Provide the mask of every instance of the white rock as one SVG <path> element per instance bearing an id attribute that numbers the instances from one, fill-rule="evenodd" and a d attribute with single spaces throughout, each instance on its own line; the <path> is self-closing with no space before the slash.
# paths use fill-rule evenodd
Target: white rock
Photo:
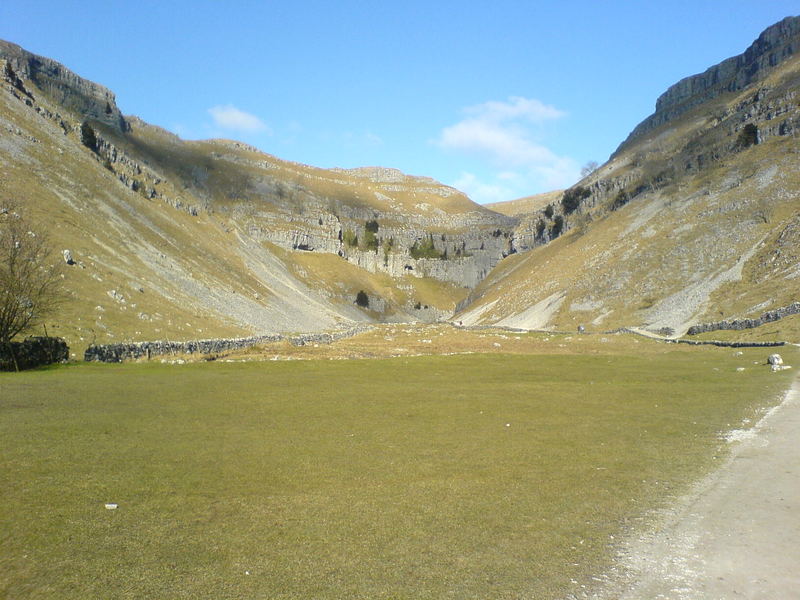
<path id="1" fill-rule="evenodd" d="M 773 354 L 768 357 L 768 364 L 773 365 L 782 365 L 783 363 L 782 357 L 778 354 Z"/>

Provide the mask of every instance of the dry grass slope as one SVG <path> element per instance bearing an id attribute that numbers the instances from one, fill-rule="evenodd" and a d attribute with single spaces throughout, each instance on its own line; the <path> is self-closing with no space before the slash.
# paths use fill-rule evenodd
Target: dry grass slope
<path id="1" fill-rule="evenodd" d="M 596 331 L 631 325 L 655 329 L 669 327 L 680 333 L 693 323 L 750 316 L 800 300 L 800 256 L 797 249 L 800 212 L 799 144 L 796 136 L 785 133 L 798 123 L 798 106 L 793 94 L 800 77 L 800 57 L 788 60 L 761 83 L 761 87 L 723 95 L 642 137 L 581 184 L 594 189 L 597 198 L 570 217 L 571 230 L 563 237 L 523 255 L 515 255 L 502 262 L 472 294 L 473 301 L 458 318 L 473 323 L 492 323 L 572 330 L 580 324 Z M 766 110 L 759 122 L 761 143 L 746 148 L 736 147 L 744 113 Z M 618 210 L 610 210 L 619 190 L 635 190 L 641 181 L 651 182 Z M 793 341 L 800 340 L 778 322 L 772 329 Z M 703 168 L 697 168 L 698 156 L 705 156 Z M 679 176 L 668 174 L 680 168 L 688 170 Z"/>

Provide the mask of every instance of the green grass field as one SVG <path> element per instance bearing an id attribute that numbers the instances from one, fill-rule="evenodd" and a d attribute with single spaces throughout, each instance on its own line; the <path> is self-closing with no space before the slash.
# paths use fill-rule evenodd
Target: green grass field
<path id="1" fill-rule="evenodd" d="M 439 356 L 372 360 L 235 363 L 78 365 L 0 376 L 0 596 L 7 598 L 558 598 L 578 589 L 609 566 L 615 540 L 717 463 L 725 448 L 718 435 L 775 404 L 793 376 L 752 364 L 766 358 L 765 351 L 660 346 L 644 354 Z"/>

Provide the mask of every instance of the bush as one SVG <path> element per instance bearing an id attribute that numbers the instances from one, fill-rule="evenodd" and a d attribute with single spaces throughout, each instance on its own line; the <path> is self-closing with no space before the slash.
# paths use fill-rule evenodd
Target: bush
<path id="1" fill-rule="evenodd" d="M 354 248 L 358 246 L 358 237 L 353 231 L 348 229 L 343 232 L 342 240 L 346 246 Z"/>
<path id="2" fill-rule="evenodd" d="M 415 241 L 409 250 L 411 257 L 415 259 L 430 258 L 438 259 L 443 258 L 443 254 L 436 249 L 433 242 L 432 236 L 430 236 L 422 242 Z"/>
<path id="3" fill-rule="evenodd" d="M 748 123 L 741 131 L 737 140 L 737 145 L 742 148 L 746 148 L 752 145 L 758 144 L 758 129 L 753 123 Z"/>
<path id="4" fill-rule="evenodd" d="M 551 239 L 558 237 L 562 233 L 564 225 L 564 219 L 562 215 L 557 215 L 554 220 L 554 224 L 550 229 L 550 235 Z"/>
<path id="5" fill-rule="evenodd" d="M 379 231 L 379 225 L 377 221 L 375 220 L 368 220 L 370 221 L 366 221 L 365 228 L 365 230 L 369 232 L 376 233 Z"/>
<path id="6" fill-rule="evenodd" d="M 576 187 L 566 190 L 562 197 L 561 203 L 564 209 L 565 214 L 569 214 L 575 211 L 579 206 L 581 201 L 591 195 L 590 189 L 580 186 L 576 186 Z"/>
<path id="7" fill-rule="evenodd" d="M 366 292 L 361 289 L 356 296 L 356 304 L 361 307 L 365 308 L 369 306 L 369 300 L 368 296 Z"/>
<path id="8" fill-rule="evenodd" d="M 37 228 L 21 214 L 21 207 L 16 201 L 8 200 L 0 203 L 0 344 L 7 344 L 17 335 L 28 331 L 54 311 L 62 300 L 60 263 L 53 264 L 53 255 L 45 232 Z"/>
<path id="9" fill-rule="evenodd" d="M 629 202 L 630 198 L 627 192 L 621 189 L 615 197 L 611 207 L 612 210 L 616 210 L 620 208 Z"/>
<path id="10" fill-rule="evenodd" d="M 552 204 L 548 204 L 544 210 L 544 214 L 548 219 L 552 219 L 554 214 L 554 209 Z"/>
<path id="11" fill-rule="evenodd" d="M 97 140 L 96 135 L 93 129 L 88 122 L 84 121 L 81 126 L 81 140 L 82 144 L 94 152 L 98 151 L 97 150 Z"/>
<path id="12" fill-rule="evenodd" d="M 377 252 L 379 245 L 379 241 L 374 232 L 367 228 L 364 235 L 364 248 L 367 250 L 371 250 Z"/>

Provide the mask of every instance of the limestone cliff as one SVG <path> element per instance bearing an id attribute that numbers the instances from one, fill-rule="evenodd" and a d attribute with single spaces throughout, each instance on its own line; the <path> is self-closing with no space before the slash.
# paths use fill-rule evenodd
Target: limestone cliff
<path id="1" fill-rule="evenodd" d="M 618 149 L 617 153 L 628 147 L 635 140 L 656 128 L 679 117 L 694 107 L 707 102 L 724 93 L 737 92 L 765 78 L 773 70 L 800 50 L 800 17 L 788 17 L 768 28 L 740 55 L 727 59 L 699 74 L 687 77 L 672 86 L 657 99 L 655 113 L 638 125 Z"/>
<path id="2" fill-rule="evenodd" d="M 54 60 L 33 54 L 10 42 L 0 40 L 0 55 L 19 78 L 33 82 L 38 89 L 45 92 L 59 105 L 68 110 L 72 110 L 88 119 L 94 120 L 124 131 L 126 125 L 125 120 L 117 107 L 114 94 L 103 86 L 80 77 L 76 74 Z"/>

